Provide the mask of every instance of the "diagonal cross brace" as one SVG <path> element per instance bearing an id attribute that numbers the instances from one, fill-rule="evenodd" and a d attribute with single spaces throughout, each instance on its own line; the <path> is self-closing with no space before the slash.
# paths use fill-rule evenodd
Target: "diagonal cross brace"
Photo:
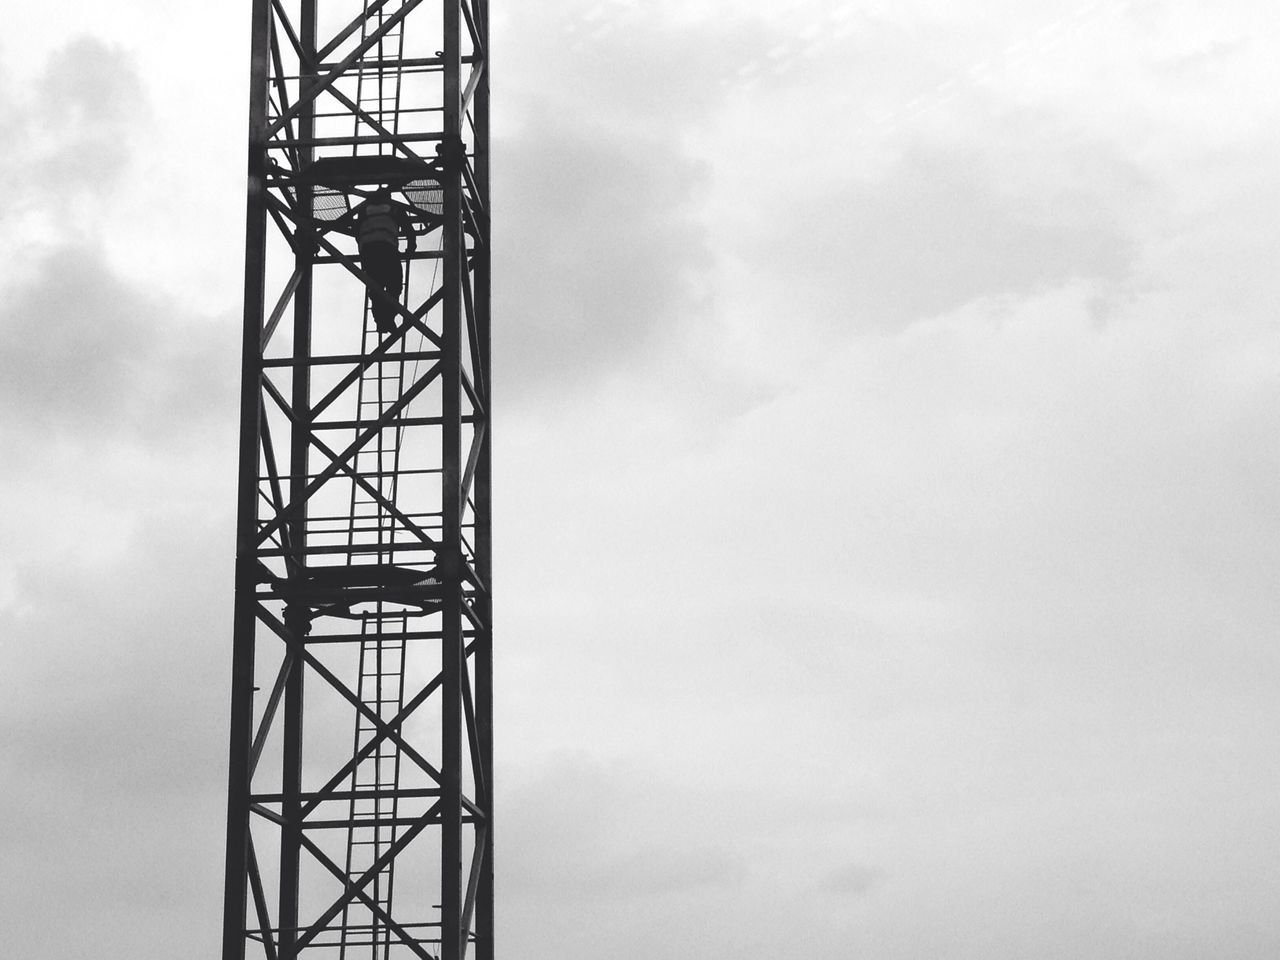
<path id="1" fill-rule="evenodd" d="M 384 356 L 390 353 L 391 347 L 400 340 L 409 328 L 405 326 L 398 329 L 394 335 L 388 337 L 373 350 L 368 353 L 367 357 L 357 364 L 319 401 L 312 408 L 312 417 L 318 416 L 360 378 L 368 370 Z M 440 288 L 412 314 L 411 320 L 416 320 L 419 315 L 424 315 L 443 298 L 444 289 Z M 424 329 L 415 322 L 419 329 Z"/>
<path id="2" fill-rule="evenodd" d="M 339 468 L 366 492 L 370 495 L 371 500 L 383 508 L 408 531 L 429 547 L 434 548 L 438 546 L 437 541 L 411 519 L 365 478 L 356 472 L 349 462 L 342 461 Z M 313 435 L 310 439 L 312 445 L 330 460 L 336 460 L 337 456 L 323 441 Z"/>
<path id="3" fill-rule="evenodd" d="M 293 637 L 284 624 L 259 602 L 258 607 L 258 617 L 282 639 L 292 653 L 309 666 L 341 696 L 349 702 L 368 720 L 372 722 L 380 738 L 389 740 L 424 771 L 436 784 L 442 784 L 442 774 L 415 749 L 402 738 L 398 728 L 394 729 L 371 709 L 340 680 L 311 654 L 305 648 L 299 640 Z"/>
<path id="4" fill-rule="evenodd" d="M 271 926 L 270 915 L 251 831 L 246 835 L 248 871 L 252 895 L 259 925 L 262 931 L 262 941 L 267 960 L 277 960 L 278 955 L 274 939 L 270 936 Z"/>
<path id="5" fill-rule="evenodd" d="M 436 541 L 394 504 L 389 500 L 351 465 L 350 460 L 358 450 L 343 459 L 312 433 L 309 437 L 309 443 L 323 454 L 355 483 L 369 495 L 373 501 L 382 507 L 423 543 L 433 548 L 437 545 Z M 264 389 L 286 417 L 296 425 L 298 421 L 289 403 L 266 376 L 261 381 Z M 440 374 L 440 366 L 437 362 L 423 377 L 428 384 Z M 287 540 L 287 526 L 280 526 L 282 537 Z M 381 419 L 374 424 L 374 429 L 385 429 Z M 278 515 L 285 507 L 274 505 Z M 321 482 L 327 482 L 335 473 Z M 304 500 L 312 496 L 308 493 Z"/>
<path id="6" fill-rule="evenodd" d="M 371 913 L 395 933 L 398 939 L 420 957 L 430 960 L 436 960 L 419 945 L 418 939 L 391 917 L 382 906 L 365 892 L 365 887 L 394 857 L 398 855 L 428 826 L 435 821 L 439 804 L 437 801 L 415 825 L 406 830 L 391 848 L 355 883 L 308 837 L 303 836 L 302 843 L 317 861 L 344 884 L 344 893 L 298 940 L 299 949 L 308 944 L 323 932 L 329 922 L 353 899 L 357 898 L 370 909 Z"/>
<path id="7" fill-rule="evenodd" d="M 285 655 L 270 694 L 251 747 L 249 762 L 249 782 L 253 777 L 282 696 L 287 679 L 294 665 L 294 658 L 291 651 L 286 650 Z"/>
<path id="8" fill-rule="evenodd" d="M 333 69 L 316 82 L 290 107 L 269 124 L 265 132 L 264 140 L 268 140 L 275 136 L 281 128 L 300 113 L 302 109 L 335 84 L 364 53 L 376 46 L 381 39 L 399 24 L 420 4 L 423 0 L 407 0 L 399 11 L 393 14 L 356 46 L 352 52 Z"/>
<path id="9" fill-rule="evenodd" d="M 355 478 L 360 479 L 348 461 L 372 439 L 435 379 L 435 375 L 429 375 L 412 384 L 364 433 L 360 435 L 320 473 L 304 490 L 299 500 L 291 503 L 258 531 L 256 544 L 262 544 L 272 533 L 297 515 L 321 487 L 341 471 L 345 471 Z M 324 450 L 329 450 L 313 436 L 309 436 L 310 443 Z M 429 545 L 435 542 L 421 534 Z M 331 452 L 326 452 L 326 456 L 332 456 Z"/>
<path id="10" fill-rule="evenodd" d="M 314 798 L 305 805 L 302 812 L 303 817 L 309 816 L 356 768 L 386 737 L 380 733 L 368 741 L 365 746 L 321 787 Z M 386 725 L 388 729 L 399 730 L 408 718 L 413 713 L 442 685 L 444 676 L 442 672 L 435 675 Z M 479 818 L 486 819 L 485 814 L 479 808 L 464 797 L 463 803 L 471 814 Z M 465 657 L 474 653 L 474 640 L 464 651 Z"/>
<path id="11" fill-rule="evenodd" d="M 405 716 L 425 699 L 426 693 L 419 695 L 390 721 L 384 721 L 330 671 L 305 649 L 302 643 L 291 635 L 283 623 L 259 603 L 257 609 L 259 619 L 277 634 L 291 652 L 314 670 L 340 695 L 349 702 L 374 725 L 376 736 L 371 738 L 371 742 L 378 743 L 385 739 L 390 741 L 399 748 L 438 784 L 442 785 L 442 774 L 414 748 L 404 741 L 399 732 Z M 472 800 L 462 794 L 461 803 L 469 813 L 481 820 L 487 819 L 485 812 Z M 318 797 L 304 808 L 304 816 L 324 799 Z M 433 683 L 442 680 L 442 673 Z M 464 656 L 470 651 L 464 650 Z"/>
<path id="12" fill-rule="evenodd" d="M 475 833 L 475 842 L 462 911 L 461 926 L 464 931 L 469 931 L 474 910 L 482 870 L 484 866 L 486 846 L 485 842 L 488 825 L 477 825 Z M 469 938 L 463 936 L 461 946 L 464 960 Z"/>
<path id="13" fill-rule="evenodd" d="M 428 826 L 435 822 L 439 803 L 437 802 L 412 826 L 402 834 L 387 852 L 353 883 L 350 877 L 327 856 L 321 848 L 301 831 L 298 840 L 317 862 L 343 883 L 344 893 L 297 940 L 295 946 L 299 951 L 326 930 L 329 922 L 354 898 L 360 899 L 374 915 L 394 931 L 401 941 L 427 960 L 435 960 L 419 946 L 416 938 L 397 922 L 372 898 L 364 891 L 364 887 L 393 859 Z M 255 813 L 285 830 L 290 829 L 290 824 L 283 816 L 265 807 L 255 804 L 251 808 Z"/>

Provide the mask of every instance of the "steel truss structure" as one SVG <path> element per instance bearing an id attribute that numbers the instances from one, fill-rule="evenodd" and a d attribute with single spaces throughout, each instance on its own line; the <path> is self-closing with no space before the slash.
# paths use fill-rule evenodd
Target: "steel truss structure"
<path id="1" fill-rule="evenodd" d="M 253 0 L 243 364 L 223 960 L 292 960 L 304 953 L 319 960 L 493 957 L 492 677 L 489 378 L 488 16 L 487 0 Z M 397 210 L 402 294 L 363 258 L 356 242 L 365 205 L 374 194 Z M 380 330 L 372 314 L 394 308 L 394 329 Z"/>

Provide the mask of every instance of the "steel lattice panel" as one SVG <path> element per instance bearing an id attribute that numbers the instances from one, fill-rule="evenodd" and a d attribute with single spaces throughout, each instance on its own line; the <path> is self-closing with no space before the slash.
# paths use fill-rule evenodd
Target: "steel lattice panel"
<path id="1" fill-rule="evenodd" d="M 493 956 L 489 470 L 489 283 L 487 5 L 483 0 L 393 0 L 370 2 L 254 0 L 245 309 L 224 958 L 380 958 Z M 377 330 L 370 308 L 394 303 L 358 251 L 355 237 L 365 205 L 380 186 L 405 222 L 398 254 L 404 281 L 390 334 Z"/>

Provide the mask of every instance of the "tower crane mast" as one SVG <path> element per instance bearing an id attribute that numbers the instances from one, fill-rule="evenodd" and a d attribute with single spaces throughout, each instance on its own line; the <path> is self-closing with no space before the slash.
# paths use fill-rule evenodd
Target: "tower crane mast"
<path id="1" fill-rule="evenodd" d="M 492 622 L 490 501 L 488 0 L 253 0 L 243 344 L 223 960 L 380 960 L 493 958 Z"/>

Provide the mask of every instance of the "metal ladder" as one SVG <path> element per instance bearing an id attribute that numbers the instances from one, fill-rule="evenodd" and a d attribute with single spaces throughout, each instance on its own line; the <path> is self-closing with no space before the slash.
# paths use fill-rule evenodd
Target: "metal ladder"
<path id="1" fill-rule="evenodd" d="M 384 738 L 354 768 L 351 781 L 350 821 L 346 845 L 345 872 L 350 883 L 365 875 L 396 842 L 401 760 L 399 748 Z M 378 603 L 362 616 L 357 697 L 383 723 L 392 720 L 404 706 L 407 617 Z M 383 69 L 378 62 L 404 60 L 403 21 L 391 29 L 365 54 L 357 76 L 357 105 L 392 134 L 398 131 L 401 87 L 401 68 Z M 349 516 L 348 563 L 394 563 L 394 518 L 368 491 L 353 482 Z M 393 352 L 363 370 L 357 388 L 356 433 L 361 433 L 399 399 L 405 387 L 406 362 Z M 395 936 L 362 900 L 353 900 L 343 908 L 339 960 L 389 960 Z M 401 427 L 385 426 L 355 456 L 353 467 L 387 501 L 395 504 L 400 462 Z M 363 890 L 380 909 L 391 915 L 394 883 L 393 859 L 376 873 Z M 373 320 L 369 296 L 366 291 L 363 313 L 361 354 L 368 357 L 383 339 Z M 367 0 L 361 40 L 380 29 L 401 4 L 390 2 L 370 13 Z M 362 714 L 357 716 L 353 741 L 354 757 L 377 735 L 375 725 Z M 354 116 L 355 135 L 375 133 L 367 120 Z"/>
<path id="2" fill-rule="evenodd" d="M 347 842 L 345 872 L 352 882 L 366 874 L 397 840 L 398 801 L 395 792 L 400 779 L 401 751 L 384 739 L 358 765 L 352 776 L 351 822 Z M 361 642 L 360 673 L 361 700 L 384 722 L 392 719 L 403 706 L 405 639 L 394 635 L 404 632 L 405 617 L 396 615 L 366 618 Z M 363 901 L 350 903 L 344 908 L 339 957 L 387 959 L 395 937 Z M 378 870 L 363 890 L 376 905 L 390 916 L 392 909 L 394 875 L 390 864 Z M 361 715 L 356 724 L 355 745 L 357 752 L 376 736 L 376 728 L 369 719 Z"/>
<path id="3" fill-rule="evenodd" d="M 398 133 L 400 112 L 402 69 L 398 64 L 404 60 L 403 18 L 385 34 L 362 57 L 357 74 L 357 90 L 356 103 L 372 119 L 394 134 Z M 366 0 L 366 15 L 362 25 L 362 41 L 377 32 L 403 4 L 393 2 L 385 4 L 372 13 Z M 359 116 L 355 115 L 355 136 L 375 134 L 375 130 Z M 385 69 L 385 61 L 396 61 L 397 67 Z M 384 144 L 378 143 L 378 152 L 382 152 Z"/>
<path id="4" fill-rule="evenodd" d="M 351 883 L 367 873 L 396 841 L 401 758 L 399 749 L 384 738 L 356 765 L 351 777 L 350 826 L 346 845 L 345 872 Z M 362 613 L 357 696 L 382 722 L 390 722 L 404 706 L 407 617 L 402 613 L 386 609 L 380 601 L 373 610 Z M 353 482 L 348 533 L 348 562 L 394 563 L 394 518 L 367 490 Z M 403 393 L 406 362 L 392 354 L 364 369 L 357 388 L 357 432 L 362 432 L 379 419 Z M 355 900 L 344 906 L 338 956 L 343 960 L 388 960 L 394 936 L 364 902 Z M 390 425 L 380 429 L 354 457 L 355 471 L 388 501 L 395 503 L 399 468 L 401 427 Z M 394 859 L 379 870 L 364 890 L 381 909 L 391 914 Z M 354 728 L 353 757 L 378 735 L 369 717 L 359 714 Z M 381 341 L 366 297 L 362 351 L 366 356 Z"/>

